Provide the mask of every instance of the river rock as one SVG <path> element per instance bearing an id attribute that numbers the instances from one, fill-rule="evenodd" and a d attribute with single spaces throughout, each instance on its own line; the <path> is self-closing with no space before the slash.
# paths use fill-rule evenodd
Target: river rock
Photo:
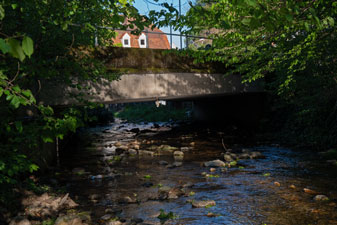
<path id="1" fill-rule="evenodd" d="M 138 153 L 140 157 L 154 157 L 154 152 L 145 150 L 139 150 Z"/>
<path id="2" fill-rule="evenodd" d="M 224 154 L 224 159 L 226 162 L 230 162 L 234 160 L 233 159 L 232 156 L 228 154 Z"/>
<path id="3" fill-rule="evenodd" d="M 177 188 L 173 188 L 166 186 L 162 186 L 164 187 L 159 188 L 158 193 L 159 197 L 159 200 L 172 199 L 176 199 L 183 195 L 184 195 L 184 193 L 181 189 Z"/>
<path id="4" fill-rule="evenodd" d="M 265 158 L 264 154 L 263 156 L 261 152 L 254 151 L 256 152 L 251 152 L 250 154 L 250 158 L 253 159 L 261 159 Z"/>
<path id="5" fill-rule="evenodd" d="M 138 151 L 137 153 L 137 150 L 133 149 L 129 149 L 128 152 L 130 155 L 137 155 Z"/>
<path id="6" fill-rule="evenodd" d="M 169 155 L 173 153 L 174 151 L 178 150 L 178 148 L 167 145 L 160 145 L 156 150 L 157 154 L 162 155 Z"/>
<path id="7" fill-rule="evenodd" d="M 168 165 L 168 162 L 163 160 L 162 160 L 157 163 L 160 165 Z"/>
<path id="8" fill-rule="evenodd" d="M 119 203 L 130 204 L 137 203 L 137 200 L 135 199 L 130 198 L 132 197 L 126 196 L 119 200 Z M 152 183 L 151 187 L 153 185 Z"/>
<path id="9" fill-rule="evenodd" d="M 173 168 L 179 167 L 183 165 L 183 163 L 179 161 L 177 161 L 173 163 L 166 166 L 166 168 L 172 169 Z"/>
<path id="10" fill-rule="evenodd" d="M 323 195 L 316 195 L 314 198 L 315 201 L 328 201 L 329 199 L 327 196 Z"/>
<path id="11" fill-rule="evenodd" d="M 241 159 L 250 159 L 250 154 L 246 153 L 241 153 L 243 154 L 239 154 L 238 158 Z"/>
<path id="12" fill-rule="evenodd" d="M 83 223 L 82 219 L 78 216 L 74 215 L 65 215 L 67 216 L 62 216 L 58 218 L 57 219 L 54 225 L 86 225 L 86 223 Z"/>
<path id="13" fill-rule="evenodd" d="M 9 225 L 31 225 L 30 221 L 27 219 L 19 216 L 10 221 Z"/>
<path id="14" fill-rule="evenodd" d="M 182 147 L 181 146 L 180 151 L 185 152 L 187 152 L 191 150 L 193 148 L 189 147 Z"/>
<path id="15" fill-rule="evenodd" d="M 107 225 L 122 225 L 123 223 L 119 221 L 109 221 L 109 222 L 105 224 Z"/>
<path id="16" fill-rule="evenodd" d="M 184 153 L 181 151 L 174 151 L 173 156 L 174 156 L 174 160 L 178 161 L 182 161 L 184 157 Z"/>
<path id="17" fill-rule="evenodd" d="M 105 220 L 108 220 L 112 218 L 112 215 L 111 214 L 107 214 L 103 216 L 99 219 Z"/>
<path id="18" fill-rule="evenodd" d="M 319 193 L 315 191 L 307 188 L 304 188 L 303 191 L 308 194 L 312 195 L 316 195 Z"/>
<path id="19" fill-rule="evenodd" d="M 213 200 L 206 200 L 202 201 L 192 201 L 192 207 L 197 208 L 202 208 L 211 206 L 215 206 L 216 204 L 217 203 Z"/>
<path id="20" fill-rule="evenodd" d="M 204 163 L 204 166 L 209 167 L 225 167 L 226 165 L 227 164 L 222 161 L 218 159 L 219 160 L 215 160 L 207 162 Z"/>

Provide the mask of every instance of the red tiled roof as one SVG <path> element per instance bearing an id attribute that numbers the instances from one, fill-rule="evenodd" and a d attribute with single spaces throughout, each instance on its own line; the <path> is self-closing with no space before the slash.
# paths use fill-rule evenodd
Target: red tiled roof
<path id="1" fill-rule="evenodd" d="M 160 29 L 156 28 L 153 29 L 153 30 L 146 28 L 150 32 L 163 33 L 161 34 L 156 34 L 144 32 L 141 33 L 147 35 L 147 39 L 148 43 L 147 44 L 147 48 L 156 49 L 170 49 L 170 45 L 168 41 L 167 37 Z M 118 31 L 118 34 L 116 38 L 112 38 L 115 44 L 121 43 L 122 45 L 122 39 L 123 37 L 127 32 L 130 37 L 131 47 L 134 48 L 139 48 L 139 42 L 138 40 L 140 35 L 135 35 L 131 34 L 131 31 Z"/>

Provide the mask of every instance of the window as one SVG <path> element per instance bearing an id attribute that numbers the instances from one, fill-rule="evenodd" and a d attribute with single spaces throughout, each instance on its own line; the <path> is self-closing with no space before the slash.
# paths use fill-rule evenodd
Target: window
<path id="1" fill-rule="evenodd" d="M 142 48 L 147 48 L 147 43 L 146 36 L 143 32 L 139 37 L 139 41 L 138 39 L 139 43 L 139 47 Z"/>
<path id="2" fill-rule="evenodd" d="M 131 47 L 130 37 L 131 36 L 127 33 L 126 32 L 122 38 L 122 43 L 123 47 Z"/>

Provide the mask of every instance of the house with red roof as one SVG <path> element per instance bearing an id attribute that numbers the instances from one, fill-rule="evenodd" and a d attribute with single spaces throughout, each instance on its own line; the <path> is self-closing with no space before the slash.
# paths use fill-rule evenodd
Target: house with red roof
<path id="1" fill-rule="evenodd" d="M 141 48 L 162 49 L 169 49 L 171 48 L 167 37 L 165 33 L 163 33 L 160 29 L 156 28 L 145 28 L 143 32 L 140 33 L 140 35 L 135 35 L 131 33 L 131 30 L 123 31 L 119 30 L 118 33 L 117 37 L 113 39 L 115 45 L 116 44 L 122 44 L 120 45 L 124 47 L 137 48 Z"/>

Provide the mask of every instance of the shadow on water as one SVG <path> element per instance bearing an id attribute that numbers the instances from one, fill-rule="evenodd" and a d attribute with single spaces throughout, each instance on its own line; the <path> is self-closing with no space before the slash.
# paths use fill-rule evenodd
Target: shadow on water
<path id="1" fill-rule="evenodd" d="M 337 180 L 335 174 L 318 168 L 312 156 L 280 147 L 262 146 L 254 144 L 248 137 L 244 140 L 231 131 L 219 130 L 189 126 L 172 128 L 171 124 L 163 124 L 159 126 L 152 124 L 136 124 L 116 123 L 109 126 L 89 129 L 81 131 L 79 146 L 73 154 L 63 155 L 62 164 L 65 171 L 71 171 L 75 168 L 84 168 L 82 174 L 76 174 L 68 172 L 68 176 L 64 176 L 63 181 L 68 187 L 71 194 L 80 204 L 81 210 L 90 211 L 95 222 L 99 223 L 101 217 L 108 214 L 121 220 L 140 219 L 147 224 L 161 224 L 158 218 L 161 209 L 165 212 L 172 212 L 175 217 L 162 222 L 166 224 L 337 224 L 337 212 L 336 208 L 337 192 Z M 264 155 L 265 159 L 246 159 L 240 160 L 237 166 L 229 168 L 225 171 L 220 168 L 211 169 L 202 166 L 204 162 L 216 159 L 223 159 L 224 149 L 222 143 L 223 138 L 226 148 L 237 150 L 259 151 Z M 128 149 L 151 150 L 162 145 L 177 147 L 174 151 L 179 150 L 184 150 L 184 158 L 181 165 L 174 166 L 173 153 L 150 157 L 142 156 Z M 329 197 L 330 201 L 314 201 L 315 196 L 304 192 L 304 188 L 311 189 L 318 193 Z M 204 200 L 215 200 L 216 206 L 198 208 L 192 207 L 193 203 Z"/>

